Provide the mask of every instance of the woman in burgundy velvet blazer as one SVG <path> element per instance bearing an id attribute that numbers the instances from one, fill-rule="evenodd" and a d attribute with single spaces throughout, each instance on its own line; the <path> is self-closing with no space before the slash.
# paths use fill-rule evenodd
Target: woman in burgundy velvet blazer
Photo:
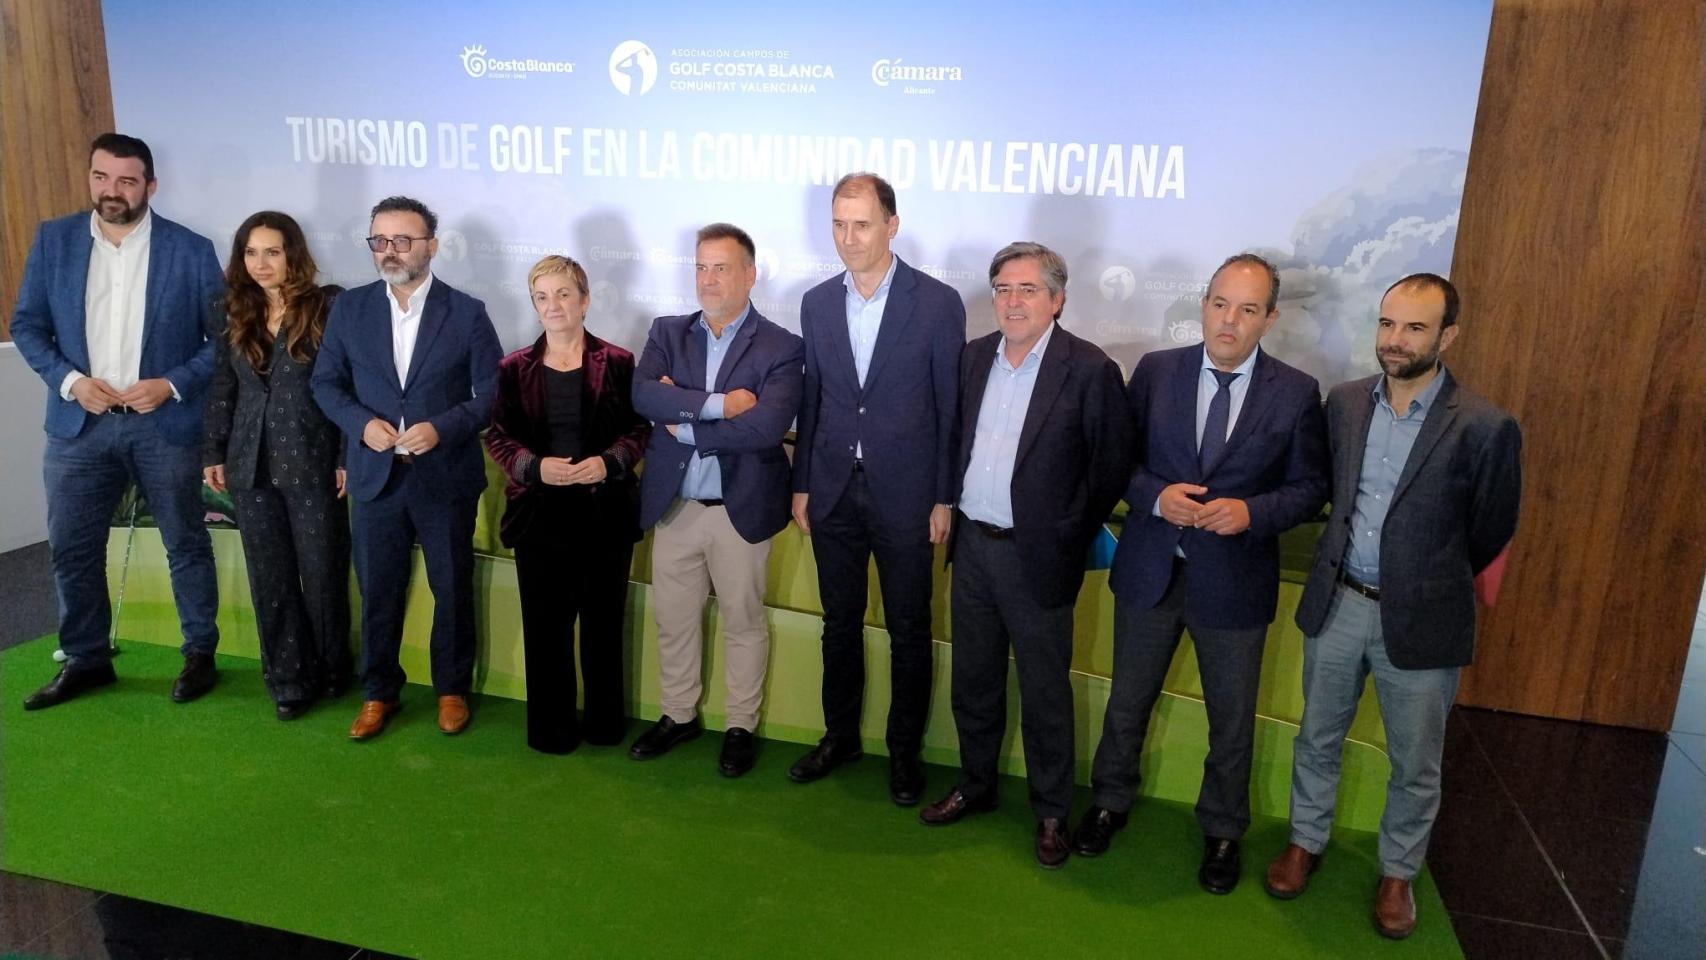
<path id="1" fill-rule="evenodd" d="M 635 412 L 629 399 L 635 361 L 631 352 L 598 339 L 584 329 L 589 289 L 584 269 L 567 257 L 547 256 L 530 270 L 528 287 L 545 333 L 532 345 L 502 359 L 492 423 L 484 438 L 491 455 L 507 474 L 507 508 L 499 531 L 502 542 L 514 550 L 523 621 L 529 745 L 546 753 L 568 753 L 583 739 L 592 744 L 617 744 L 624 738 L 622 630 L 633 545 L 639 538 L 637 468 L 652 426 Z M 574 626 L 580 620 L 580 666 L 585 693 L 584 719 L 577 723 Z"/>

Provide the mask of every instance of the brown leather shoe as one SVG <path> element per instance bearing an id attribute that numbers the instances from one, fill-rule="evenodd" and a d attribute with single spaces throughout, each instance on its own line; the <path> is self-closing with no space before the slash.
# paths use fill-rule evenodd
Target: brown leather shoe
<path id="1" fill-rule="evenodd" d="M 442 733 L 449 735 L 459 734 L 468 726 L 470 719 L 470 711 L 465 697 L 457 695 L 438 696 L 438 726 Z"/>
<path id="2" fill-rule="evenodd" d="M 962 793 L 960 789 L 955 788 L 943 799 L 923 809 L 920 813 L 920 820 L 927 825 L 936 826 L 952 824 L 971 814 L 992 811 L 997 807 L 996 795 L 992 792 L 979 798 L 971 798 Z"/>
<path id="3" fill-rule="evenodd" d="M 1306 891 L 1310 877 L 1319 866 L 1320 858 L 1293 842 L 1268 866 L 1264 883 L 1266 891 L 1276 899 L 1291 900 Z"/>
<path id="4" fill-rule="evenodd" d="M 1038 822 L 1035 853 L 1038 864 L 1047 869 L 1058 869 L 1064 865 L 1070 854 L 1070 842 L 1067 828 L 1062 818 L 1046 818 Z"/>
<path id="5" fill-rule="evenodd" d="M 349 734 L 352 740 L 365 740 L 377 736 L 384 728 L 389 718 L 401 708 L 400 701 L 385 701 L 369 700 L 364 701 L 352 726 Z"/>
<path id="6" fill-rule="evenodd" d="M 1410 881 L 1387 876 L 1383 876 L 1379 882 L 1376 894 L 1373 917 L 1377 931 L 1383 936 L 1395 940 L 1403 939 L 1410 935 L 1416 924 L 1416 909 L 1412 895 Z"/>

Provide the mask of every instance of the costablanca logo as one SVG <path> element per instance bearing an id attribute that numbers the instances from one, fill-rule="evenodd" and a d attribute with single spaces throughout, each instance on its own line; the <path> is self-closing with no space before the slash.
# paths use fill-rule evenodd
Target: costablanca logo
<path id="1" fill-rule="evenodd" d="M 658 69 L 656 56 L 648 45 L 638 40 L 628 40 L 619 44 L 611 54 L 608 67 L 609 77 L 616 90 L 623 95 L 643 95 L 652 88 L 656 80 Z M 638 84 L 633 75 L 638 72 Z"/>
<path id="2" fill-rule="evenodd" d="M 572 61 L 544 60 L 530 57 L 505 59 L 489 57 L 486 48 L 482 45 L 465 46 L 460 56 L 463 68 L 469 77 L 477 79 L 490 75 L 499 75 L 515 77 L 541 73 L 554 74 L 573 74 L 575 65 Z"/>
<path id="3" fill-rule="evenodd" d="M 921 82 L 930 83 L 963 80 L 963 71 L 961 67 L 939 65 L 923 66 L 904 64 L 903 58 L 885 59 L 876 60 L 871 69 L 871 79 L 877 86 L 886 87 L 892 82 Z"/>

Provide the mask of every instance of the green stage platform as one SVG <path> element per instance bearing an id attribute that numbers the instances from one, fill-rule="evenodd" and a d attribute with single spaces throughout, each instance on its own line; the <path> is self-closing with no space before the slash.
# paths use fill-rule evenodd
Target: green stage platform
<path id="1" fill-rule="evenodd" d="M 1306 896 L 1283 904 L 1262 893 L 1256 871 L 1286 840 L 1284 823 L 1262 816 L 1247 839 L 1246 881 L 1230 897 L 1209 897 L 1193 883 L 1200 841 L 1188 806 L 1153 798 L 1140 803 L 1109 855 L 1044 872 L 1031 860 L 1032 821 L 1021 780 L 1003 782 L 1001 810 L 948 828 L 927 828 L 886 800 L 886 763 L 873 757 L 821 783 L 802 787 L 785 780 L 795 744 L 763 741 L 756 770 L 733 782 L 716 776 L 714 734 L 649 764 L 629 761 L 620 748 L 585 748 L 567 757 L 546 757 L 525 749 L 523 705 L 498 696 L 479 698 L 471 730 L 449 739 L 434 728 L 430 690 L 411 686 L 395 726 L 375 742 L 354 745 L 345 737 L 355 695 L 288 725 L 275 721 L 253 660 L 223 655 L 221 685 L 197 704 L 175 705 L 166 696 L 180 659 L 166 646 L 127 642 L 117 662 L 120 684 L 49 711 L 25 715 L 20 700 L 55 670 L 50 637 L 0 654 L 0 766 L 4 776 L 4 868 L 15 871 L 420 958 L 1013 956 L 1020 957 L 1460 957 L 1445 911 L 1426 877 L 1417 888 L 1422 921 L 1411 940 L 1394 945 L 1379 938 L 1366 918 L 1377 871 L 1372 835 L 1342 832 Z M 803 636 L 774 673 L 772 691 L 811 659 Z M 1264 780 L 1273 778 L 1283 737 L 1264 735 Z M 488 599 L 502 595 L 501 562 L 482 566 Z M 952 769 L 930 767 L 931 792 L 950 784 Z M 504 681 L 495 652 L 485 665 L 488 687 Z M 779 634 L 809 629 L 778 611 Z M 1181 698 L 1167 727 L 1182 726 Z"/>

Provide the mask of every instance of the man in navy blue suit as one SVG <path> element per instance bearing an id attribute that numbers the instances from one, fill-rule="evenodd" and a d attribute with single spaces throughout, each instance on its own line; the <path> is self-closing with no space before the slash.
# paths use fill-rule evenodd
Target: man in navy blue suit
<path id="1" fill-rule="evenodd" d="M 638 413 L 664 428 L 651 432 L 641 484 L 641 526 L 654 529 L 652 556 L 653 605 L 657 624 L 662 717 L 630 746 L 632 759 L 653 759 L 703 732 L 700 716 L 703 607 L 714 584 L 725 638 L 726 724 L 718 770 L 725 776 L 738 777 L 754 766 L 755 737 L 769 655 L 764 596 L 770 539 L 788 524 L 790 466 L 782 442 L 799 409 L 804 361 L 802 339 L 764 318 L 751 304 L 750 292 L 756 281 L 755 246 L 747 232 L 728 223 L 714 223 L 698 230 L 695 261 L 698 312 L 655 319 L 634 376 L 633 403 Z"/>
<path id="2" fill-rule="evenodd" d="M 807 291 L 801 304 L 801 331 L 806 344 L 805 389 L 797 427 L 792 514 L 801 530 L 811 535 L 824 613 L 822 694 L 826 733 L 817 746 L 789 769 L 790 779 L 808 783 L 861 756 L 860 714 L 865 690 L 864 625 L 870 558 L 875 556 L 891 650 L 890 703 L 887 728 L 891 799 L 902 807 L 917 804 L 925 784 L 919 751 L 927 717 L 933 668 L 931 625 L 932 545 L 947 542 L 955 485 L 952 442 L 960 355 L 965 342 L 965 307 L 954 289 L 906 264 L 889 250 L 900 224 L 892 185 L 872 173 L 843 176 L 832 192 L 832 239 L 847 270 Z"/>
<path id="3" fill-rule="evenodd" d="M 1196 813 L 1206 843 L 1198 883 L 1212 894 L 1230 893 L 1239 879 L 1239 842 L 1250 821 L 1249 789 L 1255 710 L 1265 636 L 1278 604 L 1278 534 L 1317 515 L 1328 493 L 1328 456 L 1317 381 L 1260 350 L 1259 341 L 1277 320 L 1278 274 L 1272 265 L 1254 254 L 1239 254 L 1217 268 L 1200 305 L 1204 344 L 1149 353 L 1139 361 L 1127 389 L 1140 436 L 1138 462 L 1125 497 L 1129 510 L 1109 578 L 1116 600 L 1112 686 L 1092 773 L 1093 803 L 1074 835 L 1074 847 L 1081 855 L 1098 856 L 1125 823 L 1138 785 L 1138 765 L 1144 734 L 1183 629 L 1189 629 L 1196 649 L 1209 723 L 1209 747 Z"/>
<path id="4" fill-rule="evenodd" d="M 106 547 L 111 516 L 128 484 L 135 481 L 152 510 L 166 548 L 183 640 L 184 669 L 171 690 L 179 703 L 198 698 L 215 683 L 217 591 L 210 538 L 203 524 L 198 461 L 202 430 L 201 399 L 213 365 L 212 314 L 223 280 L 210 240 L 151 212 L 149 202 L 157 188 L 151 151 L 142 140 L 109 132 L 93 140 L 88 169 L 93 210 L 42 223 L 28 258 L 10 328 L 18 350 L 48 385 L 44 476 L 48 505 L 48 530 L 61 618 L 58 640 L 67 660 L 56 678 L 25 700 L 25 709 L 47 708 L 115 680 L 108 639 L 112 621 L 106 582 Z"/>
<path id="5" fill-rule="evenodd" d="M 475 650 L 472 540 L 479 496 L 487 483 L 479 434 L 489 422 L 502 348 L 483 303 L 433 277 L 429 264 L 436 251 L 437 218 L 421 201 L 391 196 L 373 207 L 368 243 L 381 280 L 342 294 L 333 305 L 311 381 L 315 401 L 346 435 L 347 488 L 352 504 L 353 559 L 362 600 L 362 666 L 364 701 L 349 735 L 359 741 L 378 735 L 397 708 L 405 677 L 399 658 L 414 542 L 420 543 L 434 603 L 430 643 L 432 682 L 438 698 L 438 727 L 448 735 L 466 729 Z"/>

